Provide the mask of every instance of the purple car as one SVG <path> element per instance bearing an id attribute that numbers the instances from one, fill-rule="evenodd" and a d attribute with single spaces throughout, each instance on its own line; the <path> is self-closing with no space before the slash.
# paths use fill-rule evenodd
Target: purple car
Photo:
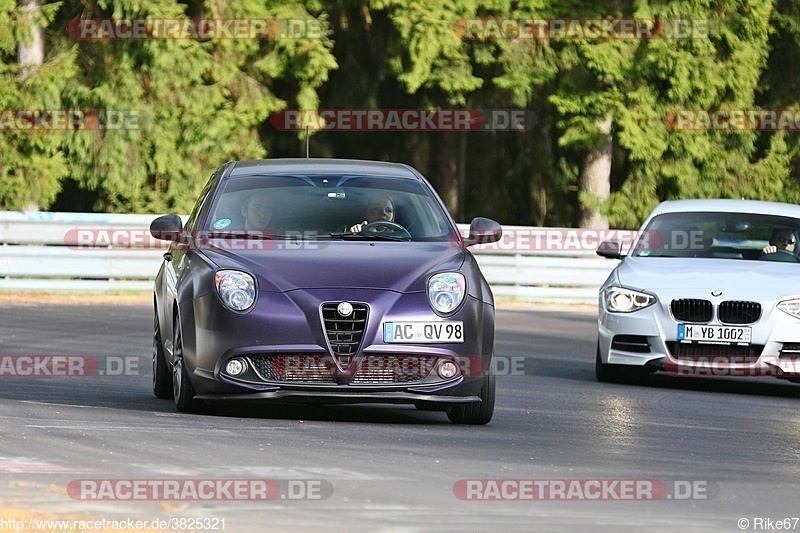
<path id="1" fill-rule="evenodd" d="M 451 422 L 483 425 L 491 420 L 494 411 L 495 389 L 493 350 L 495 326 L 494 297 L 467 246 L 499 240 L 503 231 L 497 222 L 475 217 L 464 239 L 429 183 L 415 169 L 403 164 L 348 160 L 298 159 L 230 162 L 212 174 L 185 225 L 176 214 L 155 219 L 149 228 L 155 238 L 173 241 L 154 282 L 153 391 L 158 398 L 173 398 L 179 411 L 200 412 L 206 401 L 246 400 L 333 403 L 377 403 L 412 404 L 421 409 L 446 411 Z"/>

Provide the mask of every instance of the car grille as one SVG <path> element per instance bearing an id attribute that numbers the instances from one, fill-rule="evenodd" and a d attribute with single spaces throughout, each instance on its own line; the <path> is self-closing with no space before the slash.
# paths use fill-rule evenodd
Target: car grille
<path id="1" fill-rule="evenodd" d="M 632 335 L 617 335 L 613 337 L 611 349 L 639 353 L 650 353 L 651 349 L 648 340 L 646 336 Z"/>
<path id="2" fill-rule="evenodd" d="M 419 382 L 425 379 L 431 372 L 437 360 L 437 357 L 394 355 L 370 355 L 363 358 L 351 384 L 403 384 Z"/>
<path id="3" fill-rule="evenodd" d="M 764 346 L 760 345 L 739 346 L 731 345 L 701 344 L 689 344 L 676 342 L 667 342 L 667 347 L 673 357 L 680 360 L 712 362 L 719 364 L 752 364 L 756 362 L 760 356 Z"/>
<path id="4" fill-rule="evenodd" d="M 718 310 L 718 317 L 721 322 L 732 324 L 750 324 L 758 321 L 761 315 L 762 309 L 760 304 L 756 302 L 742 301 L 725 301 L 720 304 Z"/>
<path id="5" fill-rule="evenodd" d="M 713 309 L 711 302 L 707 300 L 699 299 L 676 299 L 671 301 L 670 308 L 675 319 L 688 322 L 708 322 L 712 319 Z"/>
<path id="6" fill-rule="evenodd" d="M 327 338 L 334 355 L 343 366 L 348 366 L 351 357 L 357 352 L 362 340 L 368 315 L 368 308 L 366 304 L 353 303 L 353 313 L 346 318 L 337 311 L 338 303 L 324 303 L 322 307 L 322 315 Z"/>
<path id="7" fill-rule="evenodd" d="M 293 354 L 289 355 L 261 355 L 248 357 L 249 361 L 261 379 L 268 381 L 291 382 L 334 383 L 332 368 L 332 363 L 327 355 L 321 354 Z"/>
<path id="8" fill-rule="evenodd" d="M 780 355 L 781 357 L 792 358 L 800 358 L 800 343 L 784 343 L 781 350 Z"/>

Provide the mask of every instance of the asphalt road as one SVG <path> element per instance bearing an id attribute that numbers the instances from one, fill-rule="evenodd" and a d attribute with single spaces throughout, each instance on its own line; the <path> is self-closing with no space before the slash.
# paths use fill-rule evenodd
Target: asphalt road
<path id="1" fill-rule="evenodd" d="M 355 406 L 320 407 L 228 406 L 211 415 L 178 414 L 171 402 L 154 398 L 150 383 L 151 308 L 147 305 L 94 305 L 0 304 L 0 531 L 20 529 L 8 519 L 57 518 L 75 520 L 142 521 L 152 530 L 180 531 L 179 527 L 153 527 L 153 519 L 206 519 L 199 524 L 230 532 L 284 530 L 570 531 L 574 530 L 741 531 L 739 519 L 748 519 L 746 530 L 762 530 L 780 520 L 800 516 L 800 387 L 770 378 L 723 380 L 656 376 L 643 385 L 612 385 L 595 382 L 593 371 L 596 319 L 592 314 L 547 310 L 500 310 L 496 351 L 500 360 L 497 407 L 492 423 L 481 428 L 449 424 L 444 413 L 416 411 L 413 407 Z M 238 501 L 86 500 L 102 494 L 102 480 L 269 480 L 271 498 Z M 24 355 L 70 356 L 94 376 L 13 376 L 19 358 Z M 529 480 L 524 483 L 471 482 L 472 498 L 497 495 L 491 487 L 504 487 L 501 496 L 515 498 L 514 487 L 530 487 L 531 480 L 545 480 L 552 499 L 464 500 L 467 480 Z M 595 499 L 583 480 L 603 480 L 607 499 L 631 486 L 646 489 L 632 500 Z M 557 487 L 583 490 L 565 502 Z M 650 493 L 648 487 L 664 487 L 669 495 Z M 794 519 L 780 527 L 800 530 Z M 108 532 L 126 524 L 106 522 Z"/>

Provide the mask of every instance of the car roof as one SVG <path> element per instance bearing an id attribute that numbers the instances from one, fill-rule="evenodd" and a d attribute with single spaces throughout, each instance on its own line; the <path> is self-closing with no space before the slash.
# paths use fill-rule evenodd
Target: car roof
<path id="1" fill-rule="evenodd" d="M 227 173 L 228 177 L 281 174 L 309 174 L 313 175 L 326 174 L 357 174 L 361 175 L 401 177 L 419 179 L 418 175 L 407 165 L 399 163 L 346 159 L 300 158 L 287 159 L 250 160 L 234 162 L 231 170 Z"/>
<path id="2" fill-rule="evenodd" d="M 684 200 L 665 201 L 658 205 L 648 218 L 665 213 L 686 212 L 709 212 L 767 214 L 796 218 L 800 219 L 800 205 L 765 201 L 737 199 L 690 199 Z"/>

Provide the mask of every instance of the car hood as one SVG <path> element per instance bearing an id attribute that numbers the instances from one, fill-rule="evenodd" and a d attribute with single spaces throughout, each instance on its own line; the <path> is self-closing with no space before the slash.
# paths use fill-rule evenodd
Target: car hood
<path id="1" fill-rule="evenodd" d="M 391 290 L 399 292 L 424 292 L 427 274 L 448 270 L 458 270 L 464 262 L 466 252 L 449 242 L 299 241 L 293 243 L 284 241 L 268 241 L 275 244 L 271 249 L 238 251 L 230 251 L 213 245 L 204 253 L 220 268 L 242 269 L 257 276 L 260 291 L 275 291 L 284 292 L 296 289 L 329 288 L 361 288 Z"/>
<path id="2" fill-rule="evenodd" d="M 667 290 L 674 291 L 720 290 L 729 297 L 737 298 L 741 297 L 774 299 L 797 291 L 789 281 L 795 278 L 800 272 L 800 264 L 793 263 L 723 259 L 689 258 L 641 258 L 629 257 L 619 265 L 616 274 L 618 282 L 625 287 L 649 291 Z"/>

